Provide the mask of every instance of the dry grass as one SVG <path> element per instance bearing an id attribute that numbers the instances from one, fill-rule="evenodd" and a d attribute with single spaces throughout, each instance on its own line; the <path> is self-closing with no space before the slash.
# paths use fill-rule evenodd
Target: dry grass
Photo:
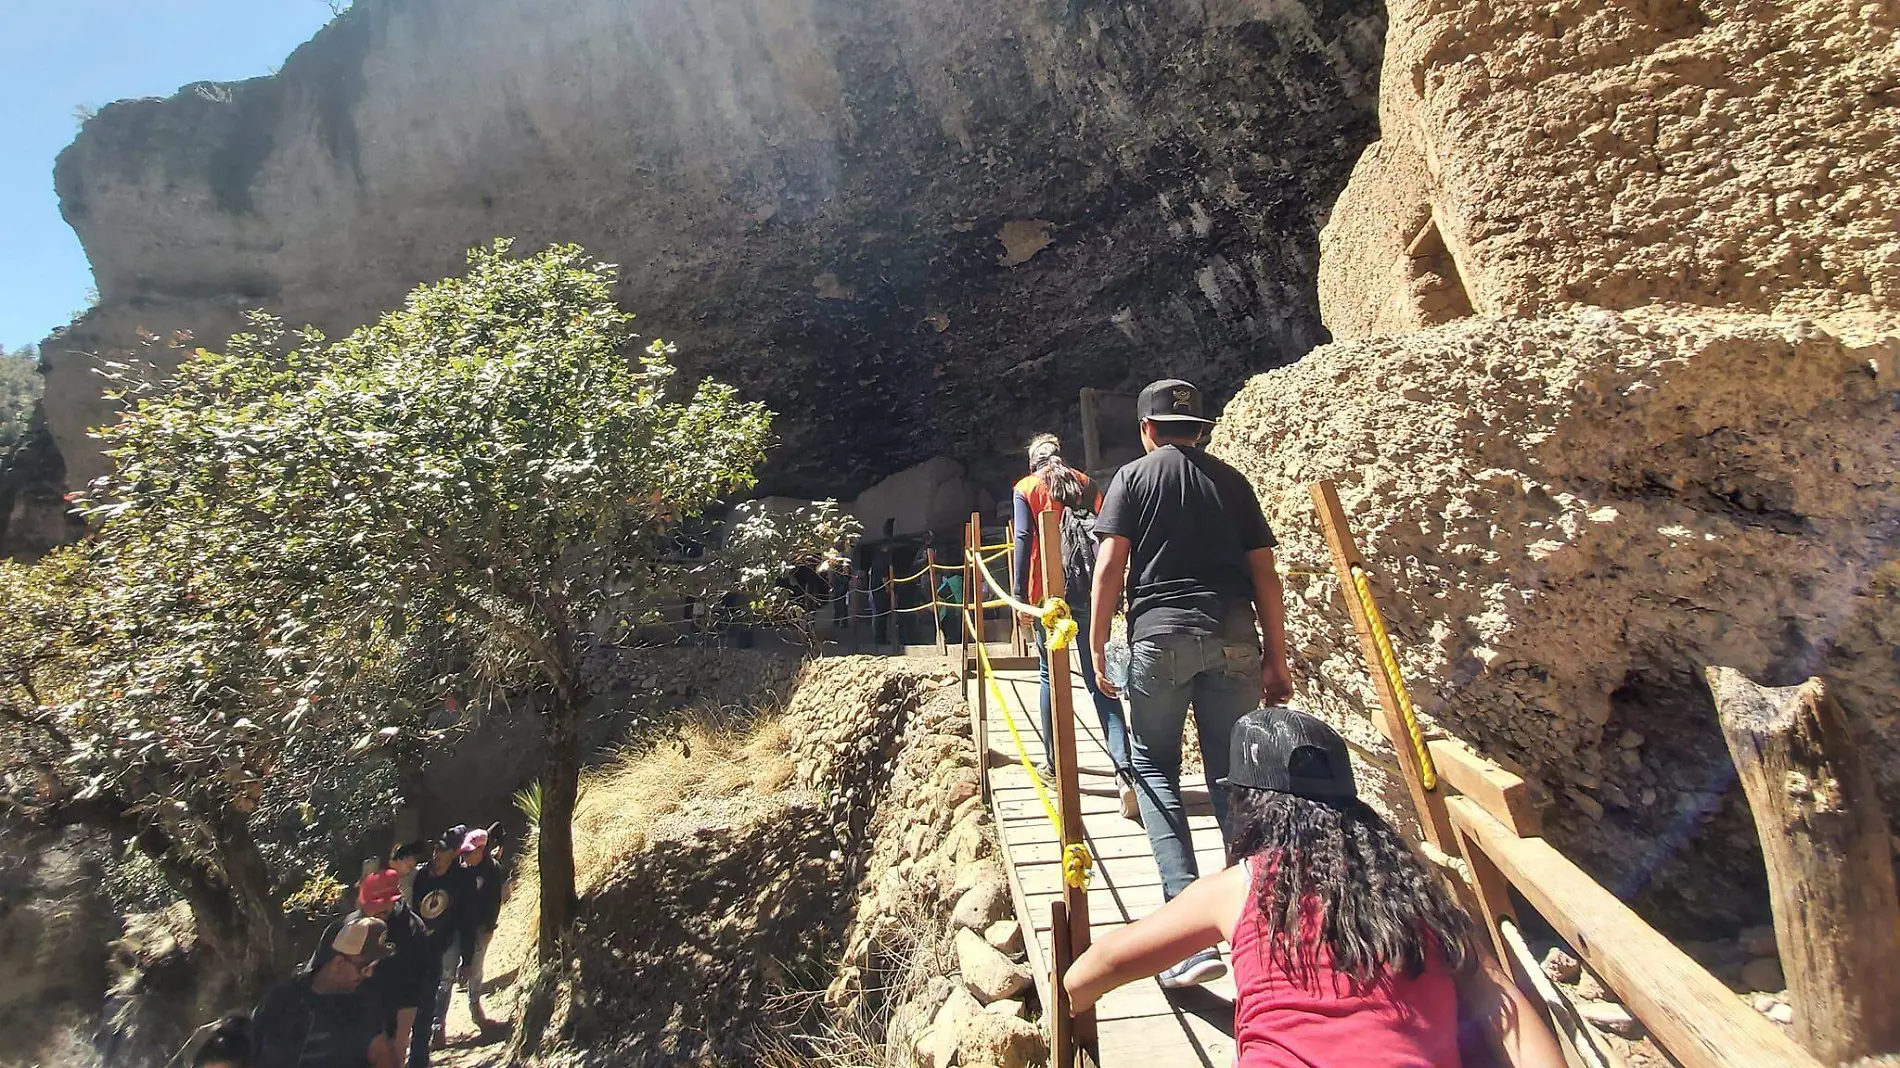
<path id="1" fill-rule="evenodd" d="M 822 1003 L 823 990 L 784 992 L 775 999 L 774 1014 L 782 1018 L 802 1017 L 805 1026 L 788 1035 L 781 1028 L 760 1036 L 757 1054 L 761 1068 L 914 1068 L 917 1061 L 907 1042 L 890 1042 L 894 1014 L 899 1008 L 922 996 L 934 977 L 957 974 L 956 952 L 944 908 L 913 894 L 899 901 L 895 910 L 896 921 L 882 946 L 892 960 L 904 962 L 886 975 L 886 984 L 862 1001 L 854 1014 L 842 1019 L 826 1016 Z"/>
<path id="2" fill-rule="evenodd" d="M 642 850 L 654 828 L 683 811 L 688 802 L 742 794 L 758 797 L 774 795 L 788 788 L 796 779 L 796 766 L 788 751 L 788 736 L 775 710 L 756 714 L 734 706 L 693 708 L 685 713 L 677 736 L 645 751 L 623 755 L 584 774 L 573 824 L 577 890 L 584 898 L 602 884 L 619 861 Z M 492 942 L 487 967 L 491 982 L 513 975 L 528 975 L 538 934 L 538 868 L 532 846 L 519 858 L 515 879 Z"/>

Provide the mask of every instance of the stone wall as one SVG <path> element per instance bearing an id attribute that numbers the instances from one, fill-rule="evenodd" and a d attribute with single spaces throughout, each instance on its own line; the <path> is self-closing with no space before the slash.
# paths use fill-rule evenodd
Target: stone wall
<path id="1" fill-rule="evenodd" d="M 752 758 L 732 761 L 731 772 L 712 775 L 627 837 L 601 823 L 615 819 L 584 791 L 576 833 L 626 843 L 597 875 L 583 874 L 572 977 L 541 1051 L 583 1052 L 589 1062 L 643 1064 L 754 1058 L 766 1042 L 827 1030 L 883 1054 L 895 1020 L 937 1016 L 951 999 L 945 984 L 994 1007 L 977 1023 L 958 1018 L 948 1049 L 982 1050 L 987 1061 L 1016 1068 L 1042 1057 L 1040 1031 L 1025 1020 L 1027 972 L 1011 958 L 1009 943 L 969 967 L 989 966 L 979 983 L 964 980 L 954 946 L 952 913 L 982 874 L 985 917 L 1008 904 L 986 817 L 980 806 L 967 709 L 944 666 L 930 661 L 855 657 L 815 661 L 805 668 L 787 707 L 745 743 Z M 505 915 L 498 941 L 525 950 L 530 940 L 513 936 L 527 915 Z M 764 783 L 754 774 L 776 744 L 787 773 Z M 534 901 L 518 887 L 507 908 L 525 913 Z M 911 1044 L 894 1042 L 888 1049 L 900 1064 L 913 1056 Z M 491 977 L 521 963 L 496 959 Z"/>

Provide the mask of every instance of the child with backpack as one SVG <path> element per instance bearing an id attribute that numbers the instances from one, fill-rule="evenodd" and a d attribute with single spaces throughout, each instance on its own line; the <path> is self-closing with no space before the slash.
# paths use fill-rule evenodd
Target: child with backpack
<path id="1" fill-rule="evenodd" d="M 1077 959 L 1064 980 L 1075 1013 L 1085 1011 L 1107 990 L 1150 975 L 1224 940 L 1230 944 L 1236 989 L 1234 1032 L 1237 1068 L 1459 1068 L 1485 1020 L 1500 1034 L 1511 1063 L 1527 1068 L 1561 1068 L 1565 1063 L 1555 1039 L 1527 998 L 1473 945 L 1471 921 L 1441 879 L 1395 830 L 1358 798 L 1346 747 L 1339 735 L 1317 717 L 1283 708 L 1264 708 L 1241 718 L 1232 735 L 1230 773 L 1231 867 L 1199 879 L 1157 911 L 1104 937 Z"/>

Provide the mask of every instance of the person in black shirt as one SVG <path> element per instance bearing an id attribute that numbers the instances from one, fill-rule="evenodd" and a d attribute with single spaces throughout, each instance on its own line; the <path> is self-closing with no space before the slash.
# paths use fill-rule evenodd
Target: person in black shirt
<path id="1" fill-rule="evenodd" d="M 459 864 L 460 849 L 468 828 L 459 825 L 444 832 L 435 843 L 430 863 L 417 871 L 413 890 L 416 912 L 427 928 L 428 966 L 424 979 L 425 1002 L 431 1011 L 427 1019 L 419 1018 L 413 1030 L 408 1068 L 427 1068 L 431 1042 L 442 1042 L 450 992 L 445 988 L 457 973 L 459 963 L 473 946 L 473 930 L 470 922 L 468 870 Z"/>
<path id="2" fill-rule="evenodd" d="M 1165 901 L 1183 891 L 1199 874 L 1179 787 L 1182 737 L 1188 707 L 1194 708 L 1209 794 L 1225 840 L 1229 834 L 1226 783 L 1232 729 L 1242 716 L 1262 705 L 1278 705 L 1292 692 L 1285 647 L 1283 597 L 1272 550 L 1276 542 L 1247 478 L 1198 447 L 1207 426 L 1198 389 L 1183 380 L 1163 380 L 1143 389 L 1137 404 L 1146 456 L 1120 469 L 1109 486 L 1093 532 L 1101 542 L 1095 570 L 1089 640 L 1103 693 L 1119 693 L 1106 676 L 1105 652 L 1112 612 L 1127 587 L 1130 656 L 1129 721 L 1141 816 L 1160 869 Z M 1220 977 L 1227 968 L 1211 949 L 1182 961 L 1157 977 L 1163 987 L 1186 987 Z"/>
<path id="3" fill-rule="evenodd" d="M 380 965 L 364 985 L 383 1006 L 385 1028 L 396 1051 L 407 1051 L 411 1046 L 413 1028 L 420 1007 L 433 993 L 432 987 L 425 996 L 424 986 L 433 975 L 426 925 L 401 897 L 402 872 L 392 867 L 365 875 L 357 890 L 359 913 L 382 920 L 388 928 L 388 939 L 394 953 Z"/>
<path id="4" fill-rule="evenodd" d="M 496 1026 L 488 1018 L 481 1002 L 486 950 L 497 925 L 503 897 L 504 882 L 496 854 L 498 844 L 492 841 L 501 828 L 496 824 L 486 829 L 478 828 L 469 831 L 461 848 L 462 864 L 469 875 L 469 899 L 470 921 L 474 942 L 471 953 L 463 960 L 462 981 L 467 992 L 471 1018 L 485 1033 Z"/>
<path id="5" fill-rule="evenodd" d="M 310 962 L 294 977 L 269 991 L 251 1020 L 249 1068 L 397 1068 L 397 1055 L 385 1032 L 378 1001 L 361 986 L 379 963 L 392 953 L 384 922 L 361 915 L 330 925 Z"/>

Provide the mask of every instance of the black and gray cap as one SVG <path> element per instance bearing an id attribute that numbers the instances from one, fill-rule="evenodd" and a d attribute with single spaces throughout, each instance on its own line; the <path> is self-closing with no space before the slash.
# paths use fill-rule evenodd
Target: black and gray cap
<path id="1" fill-rule="evenodd" d="M 1223 784 L 1286 793 L 1317 800 L 1343 800 L 1356 798 L 1356 787 L 1347 747 L 1342 737 L 1320 718 L 1284 707 L 1258 708 L 1238 721 L 1231 736 L 1229 773 Z"/>
<path id="2" fill-rule="evenodd" d="M 1154 422 L 1211 426 L 1213 421 L 1204 417 L 1202 394 L 1198 388 L 1185 380 L 1172 379 L 1153 382 L 1142 390 L 1138 398 L 1137 409 L 1139 419 Z"/>

